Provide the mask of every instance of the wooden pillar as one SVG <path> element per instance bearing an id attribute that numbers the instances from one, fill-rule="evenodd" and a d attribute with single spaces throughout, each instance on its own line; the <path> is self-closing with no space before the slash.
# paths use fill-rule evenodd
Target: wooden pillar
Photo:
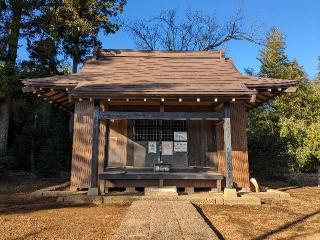
<path id="1" fill-rule="evenodd" d="M 91 184 L 90 188 L 93 189 L 98 189 L 98 168 L 99 140 L 99 115 L 100 109 L 99 111 L 99 106 L 94 106 L 93 126 L 92 148 L 92 153 L 91 172 Z"/>
<path id="2" fill-rule="evenodd" d="M 233 188 L 233 182 L 232 163 L 232 155 L 231 136 L 231 131 L 230 112 L 230 104 L 227 102 L 225 102 L 224 105 L 224 127 L 223 125 L 224 131 L 224 146 L 225 156 L 226 176 L 226 188 Z"/>
<path id="3" fill-rule="evenodd" d="M 163 122 L 161 118 L 159 121 L 159 159 L 161 163 L 162 161 L 162 124 Z M 159 111 L 162 112 L 164 112 L 164 103 L 162 102 L 160 102 L 160 107 Z M 162 186 L 160 181 L 159 184 L 162 188 L 163 184 L 163 180 L 162 181 Z"/>
<path id="4" fill-rule="evenodd" d="M 92 147 L 93 125 L 93 121 L 94 103 L 90 101 L 75 101 L 74 119 L 74 123 L 72 153 L 71 176 L 71 182 L 70 189 L 73 190 L 89 188 L 91 185 L 91 173 Z"/>

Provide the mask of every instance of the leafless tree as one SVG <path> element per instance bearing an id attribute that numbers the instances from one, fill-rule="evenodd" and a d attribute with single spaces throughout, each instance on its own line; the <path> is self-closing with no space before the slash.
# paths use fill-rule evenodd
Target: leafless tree
<path id="1" fill-rule="evenodd" d="M 163 11 L 157 16 L 150 19 L 143 19 L 122 23 L 126 31 L 132 35 L 138 49 L 155 50 L 182 50 L 186 51 L 197 50 L 213 50 L 231 40 L 244 40 L 256 43 L 261 43 L 261 40 L 259 32 L 260 26 L 253 24 L 248 27 L 245 23 L 245 19 L 240 8 L 234 16 L 222 24 L 219 24 L 214 15 L 206 15 L 199 11 L 187 10 L 183 19 L 179 19 L 178 12 L 175 8 L 174 10 Z"/>

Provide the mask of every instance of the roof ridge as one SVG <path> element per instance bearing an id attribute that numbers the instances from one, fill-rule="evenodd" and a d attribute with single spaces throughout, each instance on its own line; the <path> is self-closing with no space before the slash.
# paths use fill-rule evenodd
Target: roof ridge
<path id="1" fill-rule="evenodd" d="M 102 49 L 99 54 L 99 58 L 108 57 L 143 57 L 164 58 L 212 58 L 225 59 L 225 55 L 223 50 L 215 51 L 171 51 L 163 50 L 165 51 L 153 50 L 143 50 L 123 49 Z"/>
<path id="2" fill-rule="evenodd" d="M 153 53 L 151 52 L 169 53 L 202 53 L 200 52 L 207 53 L 225 53 L 225 51 L 224 49 L 218 50 L 191 50 L 193 51 L 185 50 L 149 50 L 131 49 L 115 49 L 109 48 L 111 49 L 106 48 L 104 49 L 100 49 L 101 52 L 110 51 L 114 51 L 131 52 L 148 52 Z"/>

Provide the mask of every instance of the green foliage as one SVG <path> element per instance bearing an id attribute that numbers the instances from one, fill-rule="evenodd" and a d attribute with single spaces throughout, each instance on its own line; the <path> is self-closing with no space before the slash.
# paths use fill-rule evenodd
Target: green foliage
<path id="1" fill-rule="evenodd" d="M 40 176 L 53 176 L 62 171 L 67 170 L 70 166 L 70 154 L 71 140 L 69 134 L 69 115 L 48 103 L 29 95 L 23 94 L 20 91 L 15 93 L 12 103 L 11 112 L 9 147 L 9 153 L 14 160 L 8 168 L 30 170 Z M 28 78 L 43 77 L 54 75 L 64 74 L 66 67 L 63 62 L 58 61 L 57 57 L 58 53 L 58 48 L 56 40 L 46 34 L 36 40 L 28 41 L 27 49 L 29 53 L 29 60 L 21 62 L 17 68 L 20 78 L 24 79 Z M 47 30 L 46 26 L 41 26 L 43 30 Z"/>
<path id="2" fill-rule="evenodd" d="M 281 32 L 273 27 L 267 35 L 265 47 L 261 52 L 259 59 L 261 63 L 260 71 L 259 75 L 275 78 L 298 80 L 299 84 L 297 92 L 290 94 L 284 94 L 273 101 L 251 111 L 248 116 L 248 121 L 249 159 L 251 163 L 251 169 L 254 175 L 266 178 L 281 178 L 287 173 L 295 171 L 315 171 L 317 166 L 320 162 L 320 139 L 319 135 L 320 125 L 320 90 L 318 85 L 306 78 L 303 68 L 298 64 L 296 60 L 289 61 L 285 53 L 285 41 Z"/>
<path id="3" fill-rule="evenodd" d="M 267 105 L 262 107 L 259 107 L 249 112 L 248 117 L 248 141 L 249 153 L 250 169 L 253 175 L 268 179 L 281 178 L 284 174 L 288 173 L 288 166 L 292 159 L 287 150 L 286 145 L 286 139 L 280 137 L 280 131 L 277 122 L 279 121 L 279 117 L 274 112 L 271 105 Z"/>
<path id="4" fill-rule="evenodd" d="M 266 38 L 265 48 L 260 53 L 260 57 L 257 59 L 261 62 L 260 71 L 260 75 L 265 76 L 272 78 L 279 78 L 285 79 L 286 66 L 288 62 L 287 56 L 285 54 L 285 50 L 286 46 L 283 34 L 276 28 L 274 26 L 267 35 Z"/>
<path id="5" fill-rule="evenodd" d="M 77 65 L 85 60 L 85 58 L 93 48 L 98 48 L 101 44 L 98 38 L 98 34 L 101 30 L 106 34 L 114 33 L 118 30 L 119 26 L 111 21 L 111 18 L 116 16 L 123 11 L 123 7 L 127 0 L 109 0 L 105 1 L 99 0 L 87 0 L 83 1 L 75 0 L 67 0 L 62 2 L 58 1 L 53 3 L 51 11 L 47 11 L 47 19 L 50 19 L 50 23 L 52 27 L 50 30 L 55 37 L 60 40 L 64 53 L 73 59 L 73 72 L 77 72 Z"/>
<path id="6" fill-rule="evenodd" d="M 19 39 L 26 37 L 32 39 L 34 35 L 33 30 L 35 26 L 36 13 L 43 5 L 44 1 L 30 0 L 24 0 L 14 1 L 4 0 L 0 2 L 0 95 L 9 95 L 19 87 L 18 82 L 18 74 L 16 70 L 16 63 Z"/>
<path id="7" fill-rule="evenodd" d="M 320 87 L 311 81 L 304 81 L 300 86 L 297 93 L 281 97 L 275 101 L 275 107 L 280 117 L 279 118 L 280 136 L 288 139 L 287 144 L 288 152 L 295 160 L 295 170 L 310 170 L 315 169 L 320 162 L 320 94 Z"/>
<path id="8" fill-rule="evenodd" d="M 71 140 L 69 134 L 68 126 L 69 116 L 64 112 L 56 108 L 50 104 L 42 101 L 31 96 L 25 97 L 27 96 L 20 95 L 15 97 L 12 103 L 12 119 L 10 123 L 9 153 L 13 161 L 10 162 L 8 166 L 11 169 L 17 169 L 30 170 L 31 166 L 31 159 L 33 155 L 35 165 L 33 171 L 40 176 L 51 176 L 55 175 L 61 171 L 67 170 L 70 166 L 70 154 Z"/>
<path id="9" fill-rule="evenodd" d="M 52 0 L 48 1 L 30 0 L 2 0 L 0 4 L 0 97 L 9 96 L 12 100 L 3 112 L 10 112 L 9 141 L 8 155 L 0 159 L 1 175 L 4 168 L 31 170 L 40 175 L 53 175 L 62 170 L 66 170 L 70 165 L 70 156 L 69 115 L 53 106 L 29 95 L 21 93 L 21 84 L 18 79 L 41 77 L 63 74 L 70 74 L 70 67 L 57 59 L 57 54 L 73 58 L 74 68 L 74 73 L 77 67 L 94 48 L 99 46 L 98 33 L 102 31 L 107 34 L 117 31 L 119 26 L 111 20 L 122 11 L 126 1 L 122 0 Z M 18 43 L 21 39 L 27 39 L 27 50 L 30 56 L 27 61 L 17 62 Z M 7 144 L 2 144 L 0 149 L 5 149 Z M 6 154 L 6 149 L 0 154 Z M 7 132 L 3 130 L 0 134 Z"/>
<path id="10" fill-rule="evenodd" d="M 316 79 L 315 79 L 319 84 L 320 80 L 320 57 L 318 57 L 318 69 L 319 71 L 317 75 L 316 74 Z"/>
<path id="11" fill-rule="evenodd" d="M 10 93 L 19 87 L 19 75 L 16 70 L 12 67 L 10 63 L 6 63 L 2 62 L 1 64 L 0 62 L 0 97 L 5 95 L 6 93 Z"/>
<path id="12" fill-rule="evenodd" d="M 61 171 L 67 170 L 70 166 L 70 154 L 71 140 L 69 134 L 69 115 L 50 104 L 30 95 L 23 94 L 20 92 L 15 92 L 11 106 L 11 114 L 9 144 L 9 153 L 13 161 L 8 162 L 8 168 L 15 169 L 31 170 L 39 176 L 51 176 L 55 175 Z M 28 51 L 30 55 L 30 60 L 21 62 L 17 69 L 20 78 L 26 78 L 43 77 L 53 75 L 61 74 L 64 67 L 57 59 L 57 47 L 55 42 L 50 38 L 45 38 L 28 44 Z"/>

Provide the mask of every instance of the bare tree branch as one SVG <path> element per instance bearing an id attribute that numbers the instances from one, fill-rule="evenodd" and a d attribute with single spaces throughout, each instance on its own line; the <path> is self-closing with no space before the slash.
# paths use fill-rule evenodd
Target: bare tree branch
<path id="1" fill-rule="evenodd" d="M 137 47 L 141 49 L 155 50 L 158 49 L 174 51 L 172 50 L 183 50 L 187 51 L 192 50 L 213 50 L 232 40 L 237 40 L 248 41 L 257 44 L 261 44 L 260 30 L 257 25 L 246 26 L 245 19 L 242 15 L 242 11 L 240 8 L 231 19 L 223 24 L 219 24 L 214 15 L 205 15 L 201 12 L 192 10 L 191 9 L 187 10 L 183 19 L 179 22 L 177 11 L 175 8 L 174 10 L 162 11 L 159 15 L 148 20 L 138 20 L 131 22 L 127 22 L 122 24 L 127 32 L 128 32 L 134 37 Z"/>

